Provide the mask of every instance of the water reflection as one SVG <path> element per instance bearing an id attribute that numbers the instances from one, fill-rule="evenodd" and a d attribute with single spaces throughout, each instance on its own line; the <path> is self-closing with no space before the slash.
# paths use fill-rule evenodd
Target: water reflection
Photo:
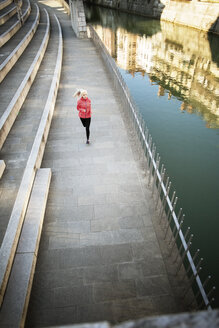
<path id="1" fill-rule="evenodd" d="M 167 94 L 170 101 L 175 97 L 182 102 L 181 107 L 178 109 L 183 112 L 194 113 L 202 116 L 206 123 L 206 127 L 211 128 L 219 128 L 219 53 L 212 53 L 212 49 L 219 49 L 216 47 L 211 47 L 211 42 L 218 42 L 218 38 L 214 38 L 208 39 L 208 35 L 196 30 L 183 27 L 179 27 L 167 22 L 151 21 L 145 18 L 135 18 L 135 25 L 132 21 L 134 16 L 129 15 L 123 16 L 115 11 L 108 12 L 105 17 L 103 9 L 99 15 L 102 24 L 95 24 L 95 15 L 88 14 L 93 25 L 111 55 L 116 61 L 118 66 L 128 72 L 134 77 L 137 72 L 143 75 L 147 74 L 150 78 L 151 84 L 158 88 L 157 95 L 160 97 Z M 92 7 L 92 10 L 98 11 L 98 7 Z M 130 28 L 134 25 L 134 30 Z"/>

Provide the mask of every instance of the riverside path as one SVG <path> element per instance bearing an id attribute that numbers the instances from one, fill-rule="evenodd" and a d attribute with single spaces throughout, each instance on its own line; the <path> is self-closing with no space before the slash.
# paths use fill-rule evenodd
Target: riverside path
<path id="1" fill-rule="evenodd" d="M 45 6 L 50 15 L 56 14 L 61 24 L 64 41 L 62 74 L 52 123 L 41 167 L 52 169 L 52 175 L 39 251 L 25 327 L 40 327 L 88 322 L 107 321 L 114 324 L 126 320 L 167 313 L 180 312 L 182 308 L 177 298 L 161 250 L 152 220 L 155 214 L 150 194 L 146 187 L 145 176 L 136 156 L 126 125 L 120 112 L 120 100 L 102 60 L 91 39 L 78 39 L 74 36 L 69 17 L 60 7 L 60 3 L 55 1 L 37 1 L 41 8 Z M 78 87 L 87 90 L 92 103 L 92 113 L 90 145 L 86 145 L 85 131 L 78 117 L 76 106 L 76 100 L 72 95 Z"/>

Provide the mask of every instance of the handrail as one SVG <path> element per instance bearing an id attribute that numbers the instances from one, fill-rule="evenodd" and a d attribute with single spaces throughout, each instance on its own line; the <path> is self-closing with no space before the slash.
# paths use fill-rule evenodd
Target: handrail
<path id="1" fill-rule="evenodd" d="M 211 277 L 209 275 L 203 284 L 199 276 L 199 272 L 201 269 L 200 265 L 202 257 L 195 266 L 194 262 L 197 257 L 199 249 L 192 258 L 192 256 L 189 250 L 191 245 L 192 233 L 188 239 L 189 227 L 184 237 L 181 227 L 184 219 L 184 215 L 181 217 L 182 209 L 179 210 L 178 218 L 175 212 L 175 208 L 177 200 L 174 192 L 171 200 L 169 194 L 171 183 L 168 176 L 164 184 L 166 174 L 163 164 L 159 172 L 160 160 L 159 154 L 156 155 L 156 148 L 153 142 L 152 145 L 152 138 L 146 125 L 140 114 L 140 113 L 131 97 L 127 86 L 115 62 L 109 54 L 105 46 L 92 26 L 89 25 L 90 35 L 95 45 L 99 47 L 101 51 L 101 54 L 111 72 L 113 72 L 115 77 L 114 81 L 120 86 L 125 97 L 126 106 L 133 118 L 132 122 L 134 123 L 140 135 L 139 138 L 142 141 L 146 151 L 145 157 L 146 156 L 149 172 L 148 187 L 150 184 L 151 179 L 153 179 L 152 195 L 155 187 L 157 187 L 157 206 L 160 199 L 160 223 L 165 213 L 166 215 L 167 223 L 166 234 L 170 226 L 172 217 L 174 225 L 169 243 L 171 243 L 171 250 L 170 255 L 171 255 L 173 247 L 179 239 L 181 243 L 178 253 L 177 258 L 183 248 L 184 250 L 181 256 L 181 260 L 177 268 L 176 275 L 183 264 L 183 263 L 186 256 L 190 267 L 186 271 L 187 275 L 191 269 L 192 274 L 189 278 L 190 283 L 189 287 L 191 287 L 194 280 L 197 283 L 198 291 L 194 296 L 197 303 L 198 308 L 200 308 L 204 305 L 208 310 L 212 310 L 211 303 L 214 299 L 209 300 L 210 295 L 214 292 L 215 286 L 206 294 L 205 287 Z M 185 296 L 190 288 L 186 288 L 183 295 Z M 198 302 L 198 298 L 201 294 L 202 300 L 199 304 Z M 165 211 L 166 206 L 169 208 Z"/>

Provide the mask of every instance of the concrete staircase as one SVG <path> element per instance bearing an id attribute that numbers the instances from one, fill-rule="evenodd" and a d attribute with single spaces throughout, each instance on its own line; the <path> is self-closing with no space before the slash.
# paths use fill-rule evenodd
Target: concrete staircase
<path id="1" fill-rule="evenodd" d="M 24 0 L 20 2 L 22 14 L 22 19 L 18 20 L 16 5 L 10 0 L 0 2 L 0 134 L 0 268 L 0 327 L 24 327 L 25 320 L 34 273 L 47 198 L 51 176 L 51 169 L 40 169 L 41 162 L 50 127 L 58 89 L 62 63 L 62 34 L 60 24 L 56 16 L 49 16 L 48 12 L 39 8 L 35 1 Z"/>

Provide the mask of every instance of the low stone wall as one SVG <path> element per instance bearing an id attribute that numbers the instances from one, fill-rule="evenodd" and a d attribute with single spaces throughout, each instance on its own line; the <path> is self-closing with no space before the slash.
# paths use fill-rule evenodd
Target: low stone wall
<path id="1" fill-rule="evenodd" d="M 70 0 L 70 5 L 71 23 L 72 27 L 75 33 L 78 38 L 87 38 L 87 30 L 85 14 L 84 10 L 83 1 L 81 0 Z"/>
<path id="2" fill-rule="evenodd" d="M 203 31 L 215 33 L 219 35 L 219 1 L 216 3 L 205 2 L 201 2 L 196 0 L 190 1 L 159 0 L 91 0 L 85 0 L 88 2 L 119 10 L 151 17 L 171 22 L 175 24 L 178 24 L 195 28 Z"/>

